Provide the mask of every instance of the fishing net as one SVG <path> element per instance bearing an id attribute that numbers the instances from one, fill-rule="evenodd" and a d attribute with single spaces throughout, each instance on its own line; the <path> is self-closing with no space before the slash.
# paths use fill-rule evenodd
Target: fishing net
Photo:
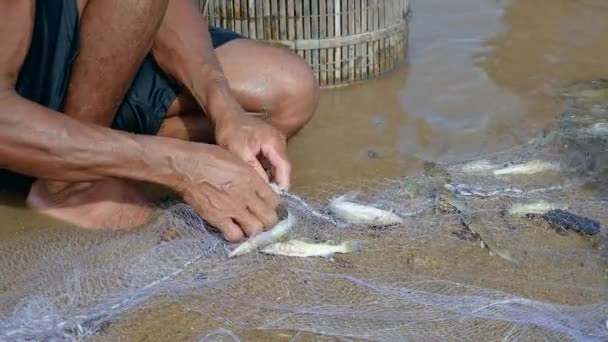
<path id="1" fill-rule="evenodd" d="M 392 341 L 414 340 L 419 341 L 608 341 L 608 264 L 607 251 L 608 197 L 600 185 L 605 178 L 607 137 L 603 130 L 608 105 L 591 96 L 591 100 L 577 92 L 576 100 L 568 102 L 554 129 L 531 140 L 528 144 L 472 161 L 427 162 L 423 171 L 403 178 L 350 186 L 324 187 L 323 193 L 304 199 L 293 193 L 283 194 L 285 206 L 299 220 L 287 239 L 300 238 L 321 241 L 362 241 L 365 248 L 349 254 L 304 258 L 253 253 L 230 259 L 227 254 L 234 248 L 204 222 L 189 206 L 179 203 L 167 204 L 156 221 L 136 230 L 125 232 L 90 232 L 61 229 L 44 229 L 0 241 L 0 340 L 89 340 L 141 339 L 142 333 L 151 339 L 171 332 L 169 339 L 221 341 L 255 340 L 256 333 L 267 332 L 272 340 L 317 340 L 324 339 Z M 356 200 L 398 214 L 405 222 L 384 228 L 349 224 L 330 215 L 328 201 L 351 190 L 358 190 Z M 537 160 L 535 172 L 525 169 L 525 174 L 507 174 L 504 169 Z M 442 193 L 463 205 L 456 209 L 444 206 Z M 490 233 L 496 249 L 479 248 Z M 517 266 L 504 259 L 499 250 L 507 251 L 517 262 Z"/>

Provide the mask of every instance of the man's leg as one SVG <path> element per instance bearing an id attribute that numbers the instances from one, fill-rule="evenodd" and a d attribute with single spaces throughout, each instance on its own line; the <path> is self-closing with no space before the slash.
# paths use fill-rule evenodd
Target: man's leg
<path id="1" fill-rule="evenodd" d="M 289 52 L 251 41 L 238 39 L 219 47 L 216 52 L 237 99 L 245 109 L 255 115 L 262 116 L 289 136 L 295 134 L 311 117 L 317 105 L 317 86 L 308 66 L 297 56 Z M 109 181 L 104 183 L 49 187 L 42 182 L 33 187 L 28 200 L 30 204 L 44 213 L 86 227 L 98 227 L 104 224 L 111 227 L 131 226 L 137 223 L 139 216 L 143 222 L 145 210 L 141 210 L 145 200 L 132 188 L 119 181 Z M 168 110 L 168 117 L 157 134 L 169 137 L 201 141 L 212 141 L 212 133 L 202 114 L 201 110 L 189 96 L 181 95 Z M 146 67 L 140 80 L 136 80 L 131 96 L 139 102 L 146 97 L 147 90 L 154 94 L 154 100 L 150 99 L 149 108 L 158 108 L 157 104 L 152 103 L 157 97 L 159 89 L 147 89 L 152 82 L 147 82 L 146 76 L 164 84 L 147 61 Z M 88 114 L 76 105 L 72 112 L 76 116 L 101 124 L 107 124 L 109 116 Z M 77 73 L 72 82 L 71 95 L 79 89 L 76 85 Z M 150 113 L 145 111 L 134 114 L 137 119 L 150 119 L 141 117 Z M 81 62 L 84 70 L 94 64 Z M 242 56 L 249 56 L 245 61 Z M 78 99 L 83 98 L 73 95 Z"/>
<path id="2" fill-rule="evenodd" d="M 292 137 L 310 121 L 318 105 L 318 86 L 309 66 L 298 56 L 286 50 L 248 39 L 235 39 L 217 48 L 216 54 L 232 91 L 240 105 L 252 115 L 261 117 L 279 129 L 288 137 Z M 167 119 L 163 123 L 158 135 L 196 141 L 213 142 L 213 131 L 208 121 L 202 119 L 201 109 L 190 95 L 182 94 L 170 107 Z"/>
<path id="3" fill-rule="evenodd" d="M 78 0 L 78 14 L 80 18 L 80 51 L 72 70 L 72 75 L 64 108 L 65 114 L 82 121 L 105 126 L 110 126 L 125 94 L 144 59 L 150 50 L 156 33 L 166 11 L 167 1 L 130 0 Z M 121 180 L 111 180 L 95 183 L 77 183 L 53 182 L 38 180 L 33 185 L 27 200 L 29 205 L 42 213 L 85 227 L 94 227 L 105 226 L 117 228 L 134 226 L 145 222 L 150 210 L 144 197 L 132 186 Z"/>

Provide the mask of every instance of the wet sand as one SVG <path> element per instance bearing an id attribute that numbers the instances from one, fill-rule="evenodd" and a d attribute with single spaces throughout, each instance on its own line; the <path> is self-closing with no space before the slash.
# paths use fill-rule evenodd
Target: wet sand
<path id="1" fill-rule="evenodd" d="M 501 1 L 466 0 L 449 2 L 416 0 L 411 3 L 413 12 L 408 55 L 400 69 L 379 79 L 341 89 L 323 91 L 316 118 L 293 141 L 289 149 L 294 165 L 293 192 L 308 198 L 325 198 L 337 189 L 354 190 L 381 183 L 385 180 L 413 174 L 422 170 L 422 160 L 456 160 L 524 144 L 536 131 L 553 123 L 560 111 L 557 93 L 561 87 L 578 80 L 608 77 L 608 20 L 608 5 L 604 0 Z M 594 288 L 608 287 L 606 265 L 579 265 L 564 274 L 556 272 L 508 284 L 504 280 L 518 274 L 469 243 L 466 248 L 439 249 L 421 245 L 406 251 L 379 254 L 366 260 L 383 260 L 383 264 L 398 266 L 403 259 L 413 260 L 407 269 L 413 273 L 439 278 L 447 272 L 458 275 L 460 281 L 560 303 L 584 303 L 605 299 L 605 293 L 585 293 L 581 290 L 560 292 L 559 286 L 545 287 L 546 283 L 585 285 Z M 195 341 L 221 325 L 201 315 L 161 302 L 156 306 L 135 311 L 107 327 L 102 336 L 129 341 Z M 5 196 L 0 212 L 2 223 L 0 238 L 8 239 L 34 231 L 39 227 L 59 224 L 31 214 L 21 207 L 19 200 Z M 233 331 L 244 340 L 287 341 L 299 333 L 291 332 Z M 560 246 L 565 241 L 553 233 L 543 231 L 529 237 L 528 246 Z M 588 242 L 576 237 L 563 247 L 567 249 L 588 248 Z M 301 333 L 294 341 L 319 340 L 311 334 Z M 366 262 L 353 257 L 353 262 Z"/>

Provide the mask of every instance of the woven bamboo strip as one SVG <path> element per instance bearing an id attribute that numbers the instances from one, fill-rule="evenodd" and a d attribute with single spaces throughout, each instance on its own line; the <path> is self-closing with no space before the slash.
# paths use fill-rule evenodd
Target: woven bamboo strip
<path id="1" fill-rule="evenodd" d="M 344 85 L 378 76 L 399 66 L 407 50 L 408 27 L 407 16 L 409 9 L 407 0 L 195 0 L 198 7 L 206 16 L 210 25 L 221 27 L 238 32 L 244 36 L 262 41 L 294 51 L 302 57 L 311 67 L 322 88 Z"/>

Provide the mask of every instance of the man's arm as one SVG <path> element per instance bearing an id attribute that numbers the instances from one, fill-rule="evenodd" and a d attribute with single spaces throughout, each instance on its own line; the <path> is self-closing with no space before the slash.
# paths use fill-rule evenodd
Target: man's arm
<path id="1" fill-rule="evenodd" d="M 233 96 L 215 53 L 205 17 L 197 9 L 192 0 L 174 0 L 170 2 L 154 43 L 153 54 L 160 67 L 173 76 L 187 88 L 201 107 L 214 127 L 216 142 L 238 156 L 256 170 L 260 176 L 268 180 L 260 159 L 271 165 L 274 181 L 285 189 L 289 188 L 291 167 L 286 154 L 286 137 L 277 129 L 259 119 L 249 116 Z M 248 56 L 243 56 L 245 61 Z"/>
<path id="2" fill-rule="evenodd" d="M 254 235 L 262 226 L 271 227 L 277 220 L 275 209 L 279 203 L 279 198 L 262 180 L 240 160 L 217 146 L 195 143 L 160 137 L 140 136 L 79 122 L 67 116 L 24 99 L 15 92 L 14 85 L 28 50 L 33 24 L 33 0 L 0 0 L 0 98 L 0 167 L 35 177 L 68 182 L 86 182 L 112 177 L 150 182 L 166 186 L 176 191 L 210 223 L 221 230 L 227 239 L 235 242 L 241 240 L 245 234 Z"/>
<path id="3" fill-rule="evenodd" d="M 0 167 L 31 176 L 53 180 L 73 182 L 93 181 L 111 177 L 129 179 L 159 184 L 175 190 L 208 222 L 219 229 L 229 241 L 238 242 L 246 235 L 250 236 L 261 230 L 261 226 L 272 227 L 277 221 L 275 210 L 280 201 L 279 197 L 251 170 L 240 160 L 216 146 L 160 137 L 135 135 L 77 121 L 27 100 L 10 91 L 1 91 L 0 96 Z"/>
<path id="4" fill-rule="evenodd" d="M 212 123 L 212 125 L 230 115 L 238 114 L 227 107 L 237 104 L 231 93 L 226 79 L 215 53 L 205 17 L 198 11 L 193 1 L 189 0 L 174 0 L 169 3 L 166 13 L 155 40 L 152 52 L 156 60 L 162 68 L 177 79 L 190 91 Z"/>
<path id="5" fill-rule="evenodd" d="M 155 148 L 163 148 L 157 139 L 116 131 L 99 126 L 84 124 L 59 113 L 22 98 L 13 92 L 4 90 L 0 95 L 0 167 L 39 178 L 67 181 L 93 181 L 111 177 L 125 178 L 156 183 L 171 186 L 178 182 L 170 180 L 176 175 L 171 171 L 167 162 L 158 157 L 159 153 L 150 154 L 149 151 Z M 148 171 L 155 170 L 154 174 Z"/>
<path id="6" fill-rule="evenodd" d="M 149 169 L 152 165 L 143 165 L 152 162 L 147 156 L 141 144 L 141 139 L 134 136 L 79 123 L 61 114 L 22 98 L 15 93 L 14 88 L 19 72 L 27 54 L 31 40 L 36 3 L 32 0 L 1 0 L 0 5 L 0 100 L 0 166 L 18 172 L 37 177 L 70 181 L 91 181 L 106 177 L 121 177 L 159 182 L 167 182 L 167 180 L 157 179 L 150 175 L 144 175 L 141 170 Z M 163 173 L 161 165 L 154 165 L 159 172 Z"/>

